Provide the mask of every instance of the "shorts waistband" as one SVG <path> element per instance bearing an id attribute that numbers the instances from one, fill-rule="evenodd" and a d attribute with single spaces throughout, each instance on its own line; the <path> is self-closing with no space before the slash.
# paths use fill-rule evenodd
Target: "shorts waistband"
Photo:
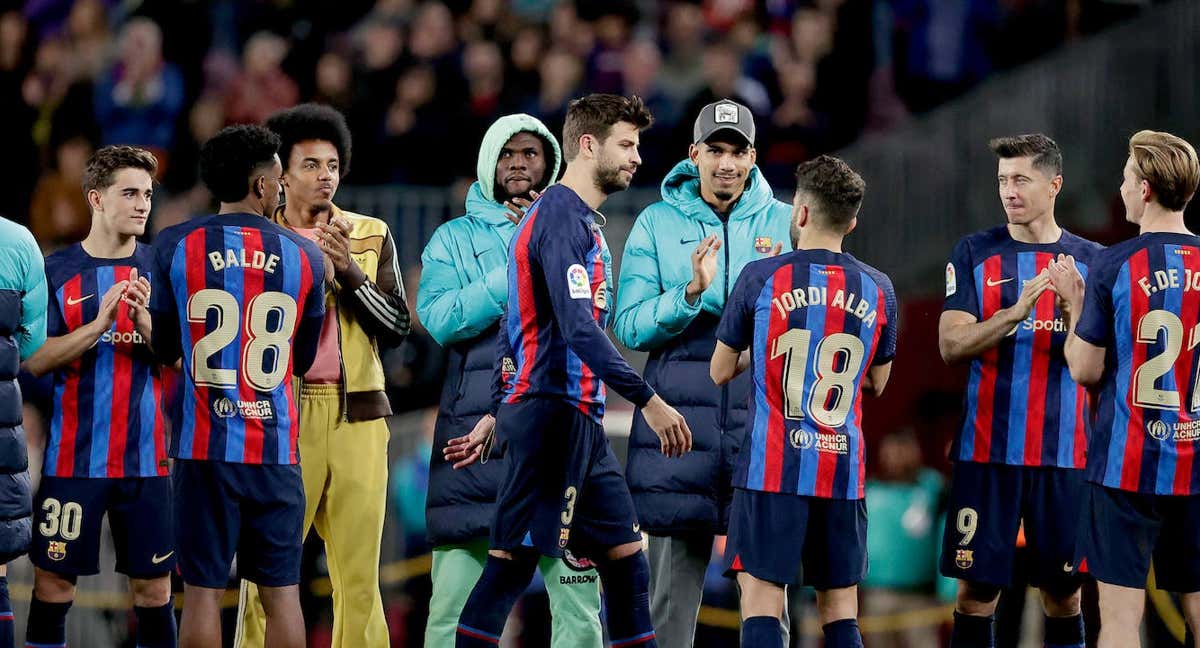
<path id="1" fill-rule="evenodd" d="M 300 392 L 301 398 L 321 398 L 340 397 L 340 386 L 336 384 L 306 384 L 302 385 Z"/>

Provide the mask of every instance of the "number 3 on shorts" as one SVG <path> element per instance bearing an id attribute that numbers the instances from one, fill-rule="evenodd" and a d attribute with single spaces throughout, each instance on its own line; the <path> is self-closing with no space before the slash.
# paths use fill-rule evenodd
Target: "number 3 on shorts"
<path id="1" fill-rule="evenodd" d="M 959 544 L 963 546 L 969 545 L 977 530 L 978 514 L 975 509 L 967 507 L 959 510 L 957 516 L 956 528 L 959 533 L 964 534 Z"/>
<path id="2" fill-rule="evenodd" d="M 47 498 L 42 505 L 42 510 L 46 512 L 46 520 L 39 525 L 39 532 L 46 537 L 52 537 L 61 533 L 61 537 L 68 541 L 77 539 L 81 533 L 82 507 L 77 502 L 70 502 L 60 503 L 56 498 Z"/>
<path id="3" fill-rule="evenodd" d="M 566 509 L 560 514 L 560 519 L 563 526 L 569 526 L 573 519 L 575 504 L 576 504 L 577 490 L 575 486 L 569 486 L 564 493 L 564 498 L 566 501 Z"/>

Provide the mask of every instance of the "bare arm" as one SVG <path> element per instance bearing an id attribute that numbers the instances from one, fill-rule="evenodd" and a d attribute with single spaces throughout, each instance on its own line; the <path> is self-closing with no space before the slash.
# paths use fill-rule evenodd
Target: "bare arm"
<path id="1" fill-rule="evenodd" d="M 866 373 L 862 385 L 862 391 L 875 397 L 881 396 L 889 380 L 892 366 L 892 362 L 890 361 L 882 364 L 871 366 Z"/>
<path id="2" fill-rule="evenodd" d="M 65 335 L 47 338 L 46 342 L 31 356 L 22 363 L 23 368 L 38 377 L 74 362 L 96 343 L 103 334 L 111 328 L 123 299 L 123 293 L 128 282 L 119 282 L 111 287 L 103 297 L 97 318 Z"/>
<path id="3" fill-rule="evenodd" d="M 1030 314 L 1042 292 L 1050 288 L 1049 272 L 1044 271 L 1024 286 L 1017 303 L 1012 306 L 998 311 L 986 321 L 979 322 L 975 316 L 964 311 L 950 310 L 943 312 L 939 321 L 939 348 L 944 361 L 949 365 L 973 358 L 994 347 Z"/>
<path id="4" fill-rule="evenodd" d="M 747 351 L 738 351 L 718 340 L 710 364 L 710 375 L 714 383 L 719 386 L 725 385 L 742 372 L 749 366 L 749 355 Z"/>

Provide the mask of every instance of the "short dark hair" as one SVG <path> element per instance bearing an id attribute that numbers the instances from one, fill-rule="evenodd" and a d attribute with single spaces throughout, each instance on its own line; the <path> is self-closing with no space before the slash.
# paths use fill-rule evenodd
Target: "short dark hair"
<path id="1" fill-rule="evenodd" d="M 654 118 L 640 97 L 636 95 L 628 97 L 618 95 L 594 93 L 569 102 L 563 129 L 563 146 L 564 158 L 568 161 L 574 160 L 579 151 L 579 138 L 586 134 L 594 135 L 600 142 L 604 142 L 610 134 L 612 126 L 620 122 L 629 122 L 642 131 L 653 124 Z"/>
<path id="2" fill-rule="evenodd" d="M 244 199 L 249 194 L 251 178 L 258 169 L 272 164 L 280 146 L 280 138 L 265 127 L 254 125 L 237 125 L 224 128 L 204 144 L 200 152 L 200 174 L 204 183 L 220 202 L 231 203 Z"/>
<path id="3" fill-rule="evenodd" d="M 317 103 L 306 103 L 276 112 L 266 120 L 265 126 L 280 137 L 279 154 L 283 168 L 287 170 L 291 151 L 297 143 L 308 140 L 322 140 L 330 142 L 337 151 L 339 160 L 339 175 L 343 177 L 349 174 L 352 142 L 351 133 L 343 114 L 331 106 Z"/>
<path id="4" fill-rule="evenodd" d="M 841 159 L 826 154 L 798 165 L 796 173 L 798 192 L 804 192 L 805 196 L 813 202 L 817 212 L 825 224 L 835 228 L 846 228 L 857 215 L 862 202 L 866 187 L 864 179 Z"/>
<path id="5" fill-rule="evenodd" d="M 1037 133 L 1006 137 L 995 138 L 989 141 L 989 147 L 1001 159 L 1032 157 L 1033 165 L 1045 172 L 1052 178 L 1062 174 L 1063 163 L 1061 151 L 1054 140 L 1041 133 Z"/>
<path id="6" fill-rule="evenodd" d="M 98 150 L 89 158 L 83 174 L 81 184 L 85 197 L 92 190 L 103 191 L 114 183 L 116 172 L 125 168 L 143 169 L 153 178 L 157 175 L 158 165 L 156 157 L 147 149 L 123 145 L 106 146 Z"/>

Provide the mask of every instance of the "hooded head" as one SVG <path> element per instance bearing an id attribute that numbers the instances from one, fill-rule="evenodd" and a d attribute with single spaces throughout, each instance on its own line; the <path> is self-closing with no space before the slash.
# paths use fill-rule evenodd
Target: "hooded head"
<path id="1" fill-rule="evenodd" d="M 542 191 L 556 179 L 559 173 L 562 155 L 559 144 L 547 127 L 536 118 L 522 113 L 501 117 L 486 131 L 481 145 L 477 163 L 478 188 L 489 202 L 503 203 L 512 191 L 503 184 L 508 180 L 509 185 Z M 528 162 L 528 167 L 524 172 L 520 168 L 530 144 L 537 148 L 539 139 L 542 159 Z M 508 160 L 516 160 L 509 171 L 498 174 L 502 155 Z M 508 144 L 517 134 L 532 134 L 537 139 L 518 138 L 512 145 Z M 540 179 L 531 177 L 536 166 L 544 169 Z M 531 181 L 526 185 L 522 183 L 526 180 Z"/>

